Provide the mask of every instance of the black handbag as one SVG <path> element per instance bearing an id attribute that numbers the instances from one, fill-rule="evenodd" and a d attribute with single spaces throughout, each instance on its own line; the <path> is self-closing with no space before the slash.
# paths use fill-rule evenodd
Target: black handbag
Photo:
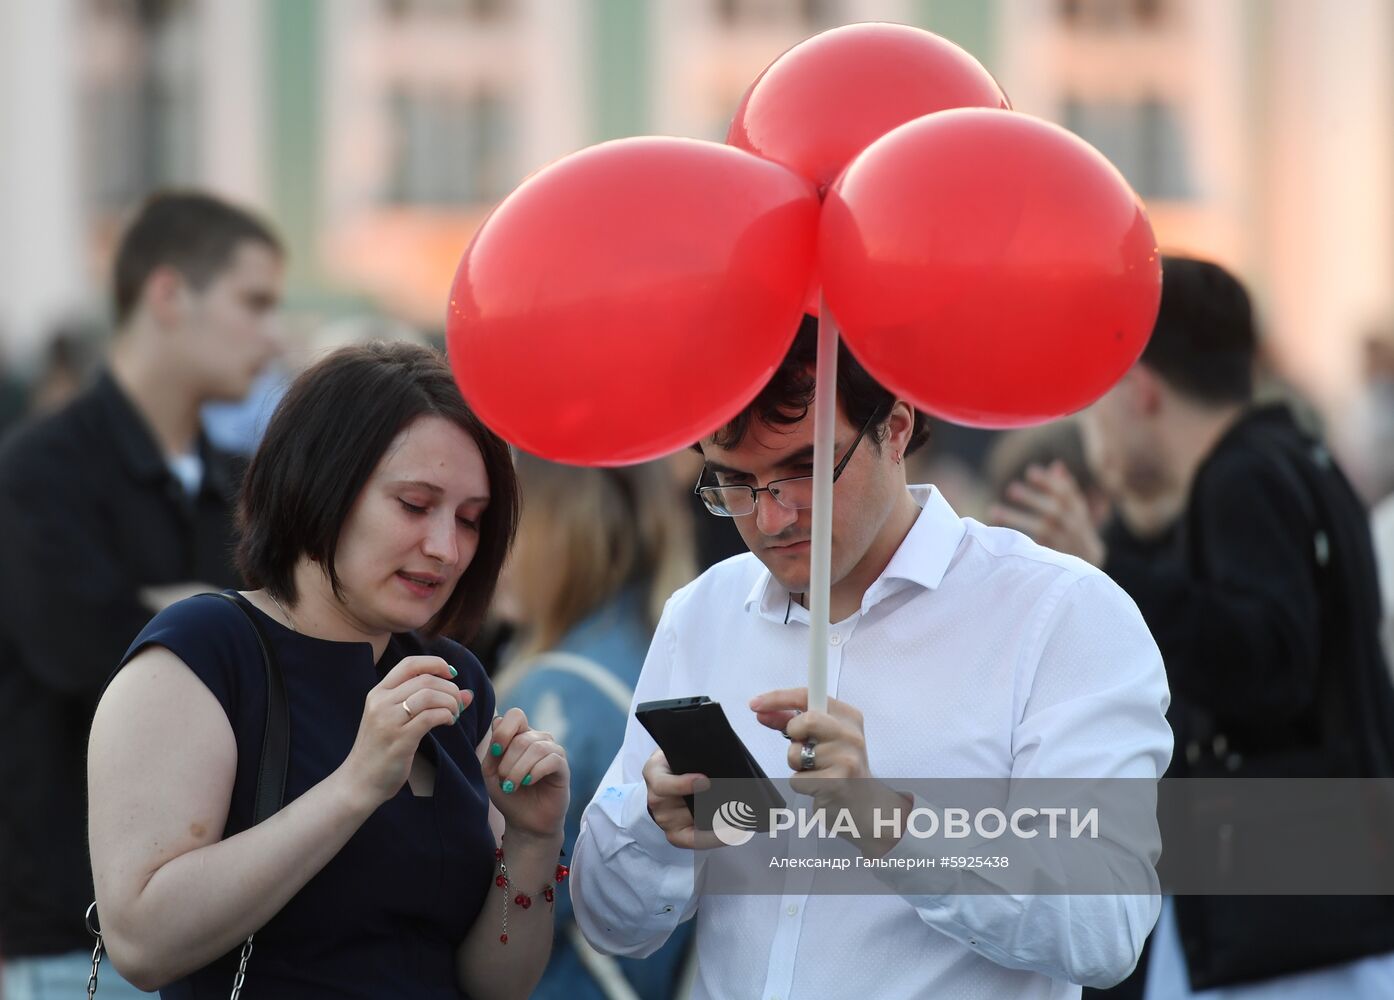
<path id="1" fill-rule="evenodd" d="M 265 727 L 254 798 L 252 826 L 260 823 L 278 811 L 284 803 L 289 756 L 289 710 L 283 677 L 260 624 L 241 594 L 224 592 L 217 595 L 237 607 L 247 619 L 255 634 L 262 658 L 268 692 Z M 87 909 L 86 924 L 96 940 L 87 990 L 88 1000 L 93 1000 L 96 994 L 99 966 L 104 954 L 104 946 L 94 900 Z M 231 992 L 231 1000 L 238 1000 L 245 981 L 247 967 L 253 948 L 253 935 L 249 935 L 242 946 Z"/>

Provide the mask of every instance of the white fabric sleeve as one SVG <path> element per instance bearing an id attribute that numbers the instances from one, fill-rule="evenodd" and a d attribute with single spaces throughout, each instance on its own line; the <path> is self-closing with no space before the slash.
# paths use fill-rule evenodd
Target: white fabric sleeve
<path id="1" fill-rule="evenodd" d="M 1026 678 L 1024 709 L 1014 729 L 1012 783 L 1029 778 L 1127 778 L 1157 781 L 1169 764 L 1173 737 L 1165 716 L 1169 694 L 1160 654 L 1134 603 L 1103 574 L 1092 574 L 1065 579 L 1042 600 L 1022 653 L 1036 662 L 1022 662 L 1017 675 Z M 1151 826 L 1119 843 L 1106 862 L 1124 885 L 1150 885 L 1149 893 L 1136 895 L 952 892 L 923 895 L 925 875 L 902 868 L 882 868 L 876 874 L 911 902 L 922 920 L 1000 966 L 1036 972 L 1085 986 L 1108 987 L 1124 979 L 1135 966 L 1145 939 L 1159 916 L 1161 897 L 1154 868 L 1161 852 L 1155 814 L 1142 820 Z M 1014 864 L 1037 862 L 1042 882 L 1061 875 L 1035 840 L 1018 840 L 1010 846 Z M 886 857 L 912 859 L 933 849 L 928 842 L 905 836 Z M 997 871 L 981 868 L 940 874 L 942 886 L 966 879 L 996 880 Z M 1000 840 L 965 847 L 963 854 L 1004 854 Z M 915 808 L 933 806 L 917 798 Z"/>

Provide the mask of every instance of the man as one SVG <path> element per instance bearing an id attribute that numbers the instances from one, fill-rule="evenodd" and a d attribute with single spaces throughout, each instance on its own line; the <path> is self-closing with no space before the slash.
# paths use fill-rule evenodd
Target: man
<path id="1" fill-rule="evenodd" d="M 1079 555 L 1103 567 L 1137 601 L 1163 652 L 1172 691 L 1178 750 L 1172 775 L 1389 777 L 1394 773 L 1394 706 L 1380 649 L 1378 591 L 1365 512 L 1321 443 L 1301 431 L 1286 407 L 1253 405 L 1253 372 L 1257 340 L 1248 293 L 1232 275 L 1212 263 L 1186 258 L 1166 259 L 1159 319 L 1141 361 L 1084 415 L 1085 438 L 1091 466 L 1120 493 L 1186 497 L 1174 557 L 1145 560 L 1105 545 L 1082 513 L 1081 499 L 1069 476 L 1058 470 L 1037 471 L 1012 494 L 1017 509 L 1000 511 L 1002 521 L 1028 532 L 1043 544 Z M 1204 997 L 1388 997 L 1394 978 L 1394 928 L 1394 906 L 1381 897 L 1190 897 L 1163 913 L 1148 974 L 1148 997 L 1188 996 L 1192 985 L 1227 986 Z"/>
<path id="2" fill-rule="evenodd" d="M 807 322 L 779 370 L 751 407 L 701 445 L 708 508 L 732 516 L 750 552 L 719 563 L 669 600 L 635 690 L 637 701 L 706 694 L 721 703 L 733 727 L 767 775 L 793 775 L 796 761 L 819 777 L 850 777 L 886 806 L 904 801 L 889 781 L 911 778 L 1131 777 L 1156 781 L 1172 750 L 1164 715 L 1168 697 L 1158 652 L 1134 607 L 1101 572 L 1030 543 L 1023 535 L 958 518 L 933 487 L 907 488 L 903 460 L 926 436 L 924 417 L 876 383 L 844 349 L 839 354 L 828 664 L 829 712 L 806 712 L 809 557 L 815 327 Z M 700 896 L 694 891 L 694 824 L 683 800 L 705 776 L 674 773 L 632 714 L 623 745 L 584 816 L 573 867 L 574 911 L 585 934 L 600 951 L 641 957 L 656 949 L 682 920 L 697 919 L 698 997 L 1078 997 L 1078 983 L 1111 984 L 1127 974 L 1157 913 L 1156 896 L 1041 896 L 883 894 L 871 896 L 812 895 L 791 887 L 784 895 Z M 868 838 L 858 849 L 899 856 L 906 844 Z"/>
<path id="3" fill-rule="evenodd" d="M 237 208 L 201 194 L 163 194 L 148 201 L 119 243 L 114 268 L 115 334 L 108 367 L 93 386 L 56 413 L 17 431 L 0 448 L 0 785 L 0 950 L 5 956 L 7 997 L 73 996 L 86 985 L 91 944 L 82 916 L 93 895 L 86 842 L 84 757 L 91 717 L 101 689 L 125 648 L 155 612 L 186 595 L 237 584 L 231 558 L 237 468 L 229 457 L 211 448 L 200 431 L 199 408 L 208 401 L 240 399 L 275 350 L 270 320 L 282 286 L 282 250 L 267 226 Z M 102 995 L 121 988 L 114 971 L 103 970 Z"/>

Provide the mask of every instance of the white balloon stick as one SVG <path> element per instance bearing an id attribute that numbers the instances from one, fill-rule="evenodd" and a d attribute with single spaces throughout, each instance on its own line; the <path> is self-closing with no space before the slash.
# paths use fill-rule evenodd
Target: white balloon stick
<path id="1" fill-rule="evenodd" d="M 827 656 L 830 609 L 830 567 L 833 494 L 832 472 L 834 464 L 838 331 L 826 303 L 820 296 L 814 413 L 813 503 L 808 605 L 811 622 L 809 654 L 808 707 L 810 711 L 827 712 Z"/>

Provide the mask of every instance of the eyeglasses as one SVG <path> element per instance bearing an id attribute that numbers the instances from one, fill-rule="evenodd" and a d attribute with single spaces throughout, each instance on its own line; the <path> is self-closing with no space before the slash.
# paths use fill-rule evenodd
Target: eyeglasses
<path id="1" fill-rule="evenodd" d="M 705 467 L 693 491 L 701 498 L 708 511 L 714 515 L 726 517 L 745 516 L 755 512 L 758 493 L 767 493 L 784 508 L 796 510 L 810 508 L 813 502 L 813 475 L 776 480 L 763 487 L 754 487 L 747 485 L 724 485 L 702 486 L 708 471 Z M 831 478 L 835 484 L 856 450 L 858 445 L 879 415 L 879 411 L 873 413 L 863 425 L 843 457 L 834 468 Z"/>

